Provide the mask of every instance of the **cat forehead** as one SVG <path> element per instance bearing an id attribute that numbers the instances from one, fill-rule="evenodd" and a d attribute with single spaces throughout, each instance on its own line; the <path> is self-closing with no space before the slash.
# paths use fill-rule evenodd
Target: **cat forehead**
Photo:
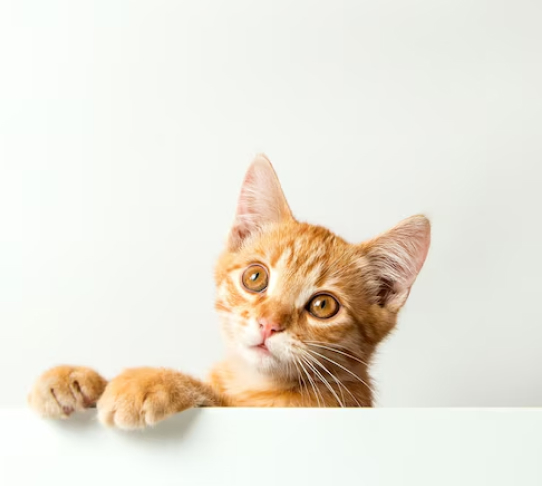
<path id="1" fill-rule="evenodd" d="M 357 273 L 356 264 L 359 258 L 352 246 L 326 229 L 321 227 L 301 223 L 293 227 L 275 227 L 263 233 L 243 250 L 244 255 L 247 260 L 258 260 L 268 266 L 274 277 L 274 283 L 281 283 L 290 286 L 290 291 L 294 291 L 296 287 L 319 287 L 323 285 L 339 285 L 342 278 L 353 271 Z"/>
<path id="2" fill-rule="evenodd" d="M 282 265 L 286 265 L 293 268 L 310 270 L 312 266 L 320 264 L 334 257 L 335 253 L 344 251 L 349 245 L 325 228 L 301 223 L 293 225 L 281 226 L 275 226 L 268 229 L 261 234 L 256 243 L 252 246 L 251 250 L 260 255 L 273 267 L 278 267 Z"/>

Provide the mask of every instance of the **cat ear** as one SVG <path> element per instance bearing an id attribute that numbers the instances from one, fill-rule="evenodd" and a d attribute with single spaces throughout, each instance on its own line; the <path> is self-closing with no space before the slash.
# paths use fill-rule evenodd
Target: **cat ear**
<path id="1" fill-rule="evenodd" d="M 247 237 L 258 231 L 267 224 L 274 223 L 293 218 L 276 174 L 269 160 L 263 155 L 258 155 L 251 164 L 246 174 L 241 190 L 234 222 L 229 238 L 229 246 L 232 251 L 239 248 Z"/>
<path id="2" fill-rule="evenodd" d="M 414 282 L 425 261 L 430 243 L 430 222 L 425 216 L 414 216 L 403 221 L 390 230 L 361 245 L 369 264 L 369 273 L 373 278 L 371 283 L 375 299 L 378 305 L 388 308 L 393 311 L 398 311 L 405 303 Z"/>

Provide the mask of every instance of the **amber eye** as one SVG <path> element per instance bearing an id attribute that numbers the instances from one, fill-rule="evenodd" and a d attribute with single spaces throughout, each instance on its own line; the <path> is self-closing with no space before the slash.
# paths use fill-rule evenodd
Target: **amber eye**
<path id="1" fill-rule="evenodd" d="M 317 318 L 322 319 L 327 319 L 332 317 L 336 315 L 339 311 L 340 305 L 336 298 L 328 294 L 317 294 L 308 302 L 307 309 L 310 314 Z"/>
<path id="2" fill-rule="evenodd" d="M 244 287 L 248 290 L 252 292 L 259 293 L 264 291 L 268 287 L 269 279 L 267 270 L 264 266 L 257 264 L 253 264 L 247 268 L 244 272 L 242 276 L 242 282 Z"/>

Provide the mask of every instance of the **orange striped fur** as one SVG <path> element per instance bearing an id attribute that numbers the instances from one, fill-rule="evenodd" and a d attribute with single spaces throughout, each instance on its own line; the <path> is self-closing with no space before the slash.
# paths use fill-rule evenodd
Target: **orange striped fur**
<path id="1" fill-rule="evenodd" d="M 263 156 L 258 156 L 249 169 L 242 187 L 234 223 L 225 248 L 216 265 L 215 277 L 217 289 L 215 307 L 220 317 L 228 351 L 226 358 L 214 367 L 207 383 L 173 370 L 145 368 L 127 370 L 108 383 L 97 373 L 87 368 L 63 366 L 49 370 L 38 379 L 29 396 L 30 405 L 45 417 L 65 418 L 75 411 L 96 405 L 102 423 L 128 429 L 151 425 L 173 414 L 193 406 L 330 407 L 364 407 L 373 405 L 373 391 L 368 369 L 377 346 L 395 326 L 397 317 L 424 262 L 430 243 L 430 225 L 424 216 L 414 216 L 372 240 L 359 244 L 349 243 L 325 228 L 297 221 L 292 214 L 270 162 Z M 247 278 L 249 268 L 254 270 Z"/>

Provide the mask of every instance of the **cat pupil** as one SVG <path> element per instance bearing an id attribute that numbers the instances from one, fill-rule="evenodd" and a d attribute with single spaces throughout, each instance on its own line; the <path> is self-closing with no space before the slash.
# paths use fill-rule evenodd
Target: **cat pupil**
<path id="1" fill-rule="evenodd" d="M 251 278 L 252 281 L 256 281 L 259 277 L 260 274 L 261 273 L 257 272 L 253 274 Z"/>

